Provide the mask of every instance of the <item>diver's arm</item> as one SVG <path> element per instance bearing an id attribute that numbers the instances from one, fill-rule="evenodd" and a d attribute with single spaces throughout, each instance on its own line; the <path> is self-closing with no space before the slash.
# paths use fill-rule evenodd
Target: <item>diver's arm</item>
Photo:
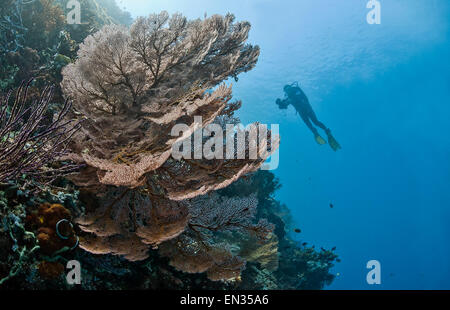
<path id="1" fill-rule="evenodd" d="M 276 103 L 279 107 L 281 109 L 286 109 L 288 105 L 292 103 L 291 99 L 290 98 L 280 99 L 278 98 L 276 101 Z"/>
<path id="2" fill-rule="evenodd" d="M 281 102 L 289 104 L 291 104 L 293 101 L 291 98 L 287 97 L 283 99 L 282 98 Z"/>

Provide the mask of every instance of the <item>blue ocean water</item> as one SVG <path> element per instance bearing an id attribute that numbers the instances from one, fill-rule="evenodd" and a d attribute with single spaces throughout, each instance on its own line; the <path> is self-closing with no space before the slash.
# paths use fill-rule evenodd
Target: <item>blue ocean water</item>
<path id="1" fill-rule="evenodd" d="M 273 171 L 283 184 L 276 197 L 292 209 L 295 224 L 303 231 L 294 237 L 328 248 L 335 246 L 342 261 L 333 270 L 338 276 L 329 289 L 450 289 L 450 137 L 450 43 L 449 32 L 450 2 L 446 0 L 381 0 L 381 25 L 370 25 L 366 22 L 367 0 L 228 0 L 169 0 L 117 0 L 135 16 L 166 10 L 171 13 L 180 12 L 190 18 L 198 18 L 208 14 L 233 12 L 238 19 L 251 21 L 250 42 L 261 46 L 261 56 L 255 69 L 240 76 L 239 82 L 234 84 L 234 96 L 244 103 L 239 115 L 245 124 L 255 121 L 268 124 L 280 124 L 281 142 L 279 168 Z M 335 153 L 327 145 L 319 146 L 292 107 L 287 110 L 279 110 L 275 103 L 276 98 L 283 97 L 282 86 L 297 80 L 320 119 L 331 129 L 343 148 Z M 373 258 L 381 263 L 382 285 L 368 285 L 366 281 L 366 263 Z"/>

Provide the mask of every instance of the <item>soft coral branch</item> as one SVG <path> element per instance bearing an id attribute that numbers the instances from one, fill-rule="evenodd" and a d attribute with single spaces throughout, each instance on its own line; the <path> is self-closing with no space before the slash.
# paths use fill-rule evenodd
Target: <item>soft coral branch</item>
<path id="1" fill-rule="evenodd" d="M 68 163 L 58 166 L 50 167 L 66 155 L 66 146 L 72 135 L 80 127 L 78 122 L 63 120 L 71 107 L 71 102 L 67 99 L 61 111 L 54 120 L 47 120 L 47 114 L 53 95 L 53 87 L 46 87 L 42 93 L 39 100 L 35 100 L 27 107 L 28 89 L 32 80 L 19 86 L 14 100 L 11 105 L 11 91 L 4 97 L 0 101 L 0 182 L 4 182 L 18 177 L 23 174 L 35 176 L 47 181 L 71 172 L 79 166 Z"/>

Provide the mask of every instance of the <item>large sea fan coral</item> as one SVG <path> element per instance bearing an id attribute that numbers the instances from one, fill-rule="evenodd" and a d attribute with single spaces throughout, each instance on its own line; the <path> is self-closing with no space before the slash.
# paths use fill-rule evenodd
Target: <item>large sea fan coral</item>
<path id="1" fill-rule="evenodd" d="M 234 280 L 239 277 L 241 272 L 245 266 L 245 260 L 238 256 L 232 254 L 227 244 L 212 244 L 204 240 L 200 240 L 191 234 L 184 234 L 178 238 L 163 244 L 162 245 L 160 251 L 161 254 L 170 258 L 170 264 L 179 270 L 189 273 L 199 273 L 206 272 L 209 279 L 214 281 L 223 280 Z"/>
<path id="2" fill-rule="evenodd" d="M 187 203 L 173 201 L 160 197 L 152 197 L 152 199 L 147 195 L 136 190 L 131 190 L 121 187 L 109 187 L 105 193 L 98 195 L 100 208 L 78 219 L 77 222 L 83 231 L 89 233 L 82 238 L 80 245 L 83 249 L 96 254 L 104 254 L 111 253 L 125 256 L 129 261 L 144 260 L 148 255 L 149 246 L 155 247 L 164 241 L 174 238 L 181 234 L 184 230 L 189 218 Z"/>
<path id="3" fill-rule="evenodd" d="M 62 88 L 66 95 L 74 98 L 74 114 L 83 119 L 82 130 L 71 142 L 72 159 L 86 166 L 72 180 L 84 190 L 99 196 L 99 207 L 77 220 L 81 228 L 87 234 L 80 239 L 80 246 L 91 253 L 110 253 L 123 255 L 130 260 L 146 259 L 148 247 L 164 246 L 165 255 L 182 253 L 169 245 L 175 246 L 179 240 L 188 240 L 191 233 L 202 246 L 208 242 L 206 230 L 215 231 L 243 228 L 262 238 L 273 229 L 267 222 L 253 224 L 251 220 L 257 204 L 256 199 L 231 201 L 221 209 L 213 208 L 214 202 L 200 201 L 192 203 L 190 199 L 227 186 L 249 172 L 256 171 L 278 146 L 278 138 L 270 135 L 260 141 L 264 147 L 258 148 L 256 158 L 250 156 L 250 142 L 244 145 L 245 159 L 176 159 L 171 157 L 173 144 L 190 138 L 197 132 L 222 117 L 232 118 L 234 111 L 240 107 L 241 102 L 231 102 L 231 87 L 221 83 L 229 77 L 237 79 L 237 75 L 253 68 L 259 55 L 259 47 L 245 44 L 250 26 L 248 22 L 235 22 L 232 14 L 224 16 L 215 15 L 207 19 L 190 21 L 178 14 L 171 16 L 164 12 L 139 19 L 129 29 L 119 26 L 107 26 L 97 33 L 88 37 L 80 47 L 77 61 L 64 68 Z M 246 262 L 227 251 L 213 247 L 202 248 L 209 267 L 194 270 L 208 270 L 211 279 L 228 278 L 238 275 Z M 211 218 L 201 218 L 198 213 L 201 204 L 211 206 L 209 212 L 200 212 L 204 217 L 213 212 L 228 222 L 214 223 Z M 172 128 L 181 123 L 189 129 L 180 136 L 172 136 Z M 230 139 L 237 144 L 235 136 Z"/>
<path id="4" fill-rule="evenodd" d="M 196 198 L 191 201 L 189 209 L 191 216 L 189 227 L 198 232 L 203 230 L 215 232 L 220 231 L 244 231 L 249 233 L 261 240 L 265 240 L 269 233 L 273 231 L 273 225 L 269 224 L 266 220 L 261 220 L 255 224 L 253 222 L 256 212 L 258 201 L 255 195 L 242 198 L 221 197 L 216 193 Z"/>
<path id="5" fill-rule="evenodd" d="M 160 250 L 161 254 L 170 258 L 170 264 L 179 270 L 190 273 L 207 272 L 208 278 L 214 281 L 219 280 L 230 280 L 238 278 L 241 271 L 245 266 L 245 259 L 235 254 L 229 245 L 234 242 L 224 242 L 232 239 L 232 233 L 237 233 L 253 240 L 253 249 L 257 248 L 257 243 L 261 247 L 272 238 L 273 225 L 264 220 L 254 223 L 258 201 L 255 195 L 239 198 L 220 197 L 217 192 L 190 200 L 189 207 L 190 217 L 186 233 L 175 239 L 161 245 Z M 276 256 L 277 243 L 274 247 Z M 251 256 L 252 260 L 257 259 Z"/>
<path id="6" fill-rule="evenodd" d="M 147 18 L 139 18 L 130 29 L 119 26 L 107 26 L 97 33 L 88 37 L 80 47 L 78 60 L 64 68 L 62 87 L 66 95 L 75 98 L 74 107 L 81 117 L 85 117 L 82 134 L 77 136 L 72 146 L 74 158 L 88 165 L 74 181 L 81 186 L 94 185 L 91 176 L 97 174 L 99 183 L 118 186 L 137 187 L 152 182 L 159 186 L 173 199 L 189 198 L 202 193 L 206 182 L 208 191 L 228 185 L 226 181 L 257 169 L 269 154 L 257 159 L 226 162 L 222 171 L 231 171 L 224 177 L 218 177 L 217 173 L 206 180 L 217 169 L 219 164 L 199 165 L 184 161 L 168 161 L 174 142 L 187 137 L 172 137 L 171 132 L 174 125 L 180 123 L 186 124 L 192 131 L 206 126 L 222 113 L 230 113 L 229 106 L 238 108 L 239 104 L 231 103 L 231 87 L 221 85 L 211 92 L 211 89 L 229 77 L 234 77 L 253 68 L 259 55 L 259 47 L 245 44 L 250 26 L 247 22 L 234 23 L 234 16 L 230 14 L 224 17 L 216 15 L 204 20 L 188 21 L 178 13 L 170 17 L 164 12 Z M 181 179 L 186 179 L 187 174 L 199 182 L 189 182 L 189 190 L 182 190 L 167 180 L 167 174 L 173 174 L 174 166 Z M 202 116 L 202 124 L 194 123 L 194 116 Z"/>

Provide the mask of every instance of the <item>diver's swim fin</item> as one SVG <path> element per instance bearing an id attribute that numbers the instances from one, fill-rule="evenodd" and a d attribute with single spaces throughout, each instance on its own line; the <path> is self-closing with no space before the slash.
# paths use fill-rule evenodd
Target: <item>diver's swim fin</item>
<path id="1" fill-rule="evenodd" d="M 330 130 L 327 130 L 326 132 L 327 134 L 328 142 L 331 148 L 335 151 L 336 151 L 342 148 L 341 147 L 339 143 L 337 141 L 332 135 Z"/>
<path id="2" fill-rule="evenodd" d="M 326 142 L 321 136 L 317 134 L 315 137 L 316 142 L 320 145 L 326 144 Z"/>

